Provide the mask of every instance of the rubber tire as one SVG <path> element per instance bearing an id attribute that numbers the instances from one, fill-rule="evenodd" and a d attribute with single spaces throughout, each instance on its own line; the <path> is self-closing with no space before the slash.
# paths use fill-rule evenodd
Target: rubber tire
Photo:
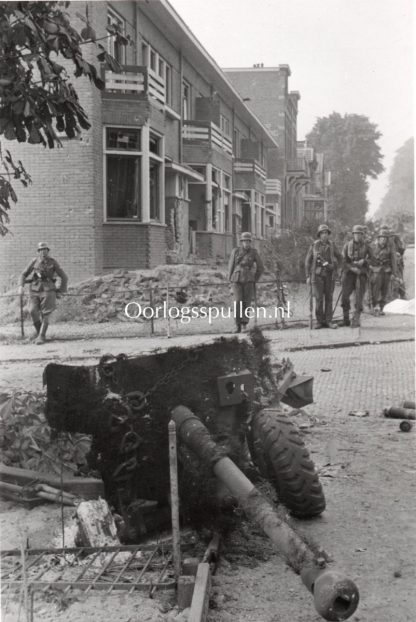
<path id="1" fill-rule="evenodd" d="M 324 493 L 313 463 L 303 441 L 299 430 L 281 410 L 263 410 L 254 416 L 251 426 L 251 440 L 249 444 L 252 451 L 252 458 L 263 476 L 271 482 L 276 490 L 279 500 L 283 503 L 293 516 L 300 518 L 310 518 L 321 514 L 325 509 L 326 505 Z"/>

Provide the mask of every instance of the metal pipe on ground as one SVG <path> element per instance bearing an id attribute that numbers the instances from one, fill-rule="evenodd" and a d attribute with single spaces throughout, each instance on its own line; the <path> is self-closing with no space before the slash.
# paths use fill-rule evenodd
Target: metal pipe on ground
<path id="1" fill-rule="evenodd" d="M 172 417 L 176 424 L 179 438 L 198 455 L 203 462 L 211 466 L 215 474 L 228 488 L 250 519 L 257 523 L 271 539 L 288 563 L 301 577 L 304 584 L 313 595 L 316 610 L 325 619 L 331 621 L 340 621 L 349 618 L 356 610 L 359 600 L 359 593 L 355 583 L 333 568 L 326 567 L 326 561 L 318 559 L 309 547 L 277 513 L 274 507 L 256 488 L 252 483 L 226 455 L 224 450 L 218 447 L 201 421 L 186 406 L 178 406 L 172 412 Z"/>
<path id="2" fill-rule="evenodd" d="M 383 413 L 385 417 L 390 418 L 399 419 L 416 420 L 416 412 L 414 409 L 410 409 L 398 407 L 392 407 L 384 409 Z"/>
<path id="3" fill-rule="evenodd" d="M 411 409 L 415 410 L 416 408 L 416 402 L 408 400 L 406 400 L 402 402 L 401 407 L 405 409 Z"/>

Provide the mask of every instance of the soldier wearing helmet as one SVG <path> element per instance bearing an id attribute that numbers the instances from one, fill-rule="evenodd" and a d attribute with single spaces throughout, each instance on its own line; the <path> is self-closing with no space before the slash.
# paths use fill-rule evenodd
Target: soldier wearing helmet
<path id="1" fill-rule="evenodd" d="M 374 259 L 370 267 L 370 275 L 371 301 L 375 314 L 384 315 L 383 307 L 384 308 L 389 290 L 391 277 L 397 275 L 397 266 L 396 253 L 394 247 L 389 240 L 389 230 L 382 228 L 378 234 L 373 250 Z"/>
<path id="2" fill-rule="evenodd" d="M 337 325 L 332 322 L 333 304 L 333 294 L 337 270 L 342 262 L 342 258 L 341 254 L 333 242 L 329 237 L 331 233 L 329 227 L 325 224 L 321 224 L 318 229 L 317 234 L 317 238 L 311 246 L 305 260 L 305 269 L 307 281 L 311 284 L 314 297 L 316 301 L 316 308 L 315 310 L 317 323 L 316 328 L 337 328 Z"/>
<path id="3" fill-rule="evenodd" d="M 229 279 L 232 283 L 235 299 L 235 312 L 236 332 L 238 333 L 247 326 L 249 319 L 247 316 L 247 309 L 251 304 L 254 297 L 255 289 L 255 284 L 261 276 L 264 270 L 263 263 L 257 250 L 252 247 L 252 237 L 250 232 L 243 232 L 240 237 L 241 246 L 234 248 L 231 254 L 228 267 Z"/>
<path id="4" fill-rule="evenodd" d="M 406 295 L 404 279 L 404 253 L 406 249 L 406 245 L 397 233 L 393 231 L 389 231 L 389 236 L 390 244 L 395 252 L 396 258 L 397 270 L 394 280 L 393 278 L 395 294 L 399 297 L 404 299 Z"/>
<path id="5" fill-rule="evenodd" d="M 30 311 L 32 319 L 36 332 L 36 343 L 40 344 L 44 343 L 49 322 L 50 314 L 56 309 L 56 298 L 61 294 L 66 292 L 68 279 L 67 276 L 56 260 L 49 256 L 49 248 L 46 243 L 40 242 L 37 248 L 37 256 L 29 264 L 21 274 L 19 286 L 19 294 L 22 295 L 25 282 L 30 284 Z M 56 287 L 56 277 L 60 278 L 60 285 L 58 289 Z"/>
<path id="6" fill-rule="evenodd" d="M 360 316 L 363 309 L 363 299 L 366 287 L 369 266 L 373 259 L 373 255 L 371 247 L 364 238 L 365 233 L 363 227 L 359 225 L 355 225 L 352 230 L 353 238 L 345 244 L 342 253 L 344 263 L 344 267 L 342 281 L 342 292 L 343 324 L 345 326 L 360 326 Z M 350 296 L 355 291 L 355 312 L 351 323 L 349 318 L 350 306 Z"/>

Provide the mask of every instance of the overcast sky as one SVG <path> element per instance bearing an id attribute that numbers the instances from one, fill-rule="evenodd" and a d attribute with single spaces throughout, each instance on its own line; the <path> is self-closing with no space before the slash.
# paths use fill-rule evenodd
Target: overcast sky
<path id="1" fill-rule="evenodd" d="M 370 214 L 376 210 L 387 189 L 387 176 L 396 151 L 413 133 L 412 79 L 414 75 L 412 66 L 414 59 L 412 47 L 413 25 L 412 0 L 169 0 L 173 6 L 203 45 L 221 67 L 250 67 L 256 63 L 264 63 L 264 67 L 288 64 L 291 70 L 289 89 L 300 91 L 301 96 L 298 120 L 298 139 L 302 139 L 313 126 L 317 117 L 326 116 L 332 112 L 365 114 L 377 126 L 383 135 L 380 141 L 386 172 L 371 183 L 369 192 Z"/>

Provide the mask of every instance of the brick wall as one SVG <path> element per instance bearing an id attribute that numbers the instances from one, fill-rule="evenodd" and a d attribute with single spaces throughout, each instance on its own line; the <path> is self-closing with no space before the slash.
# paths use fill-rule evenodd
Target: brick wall
<path id="1" fill-rule="evenodd" d="M 33 184 L 25 189 L 16 182 L 14 186 L 18 195 L 17 207 L 12 209 L 10 228 L 13 235 L 2 240 L 0 246 L 0 261 L 2 268 L 0 275 L 0 288 L 4 289 L 17 279 L 23 269 L 35 254 L 38 241 L 46 241 L 51 249 L 51 255 L 56 258 L 68 274 L 71 282 L 80 280 L 101 270 L 102 174 L 101 142 L 100 93 L 87 78 L 74 78 L 73 82 L 78 92 L 81 103 L 86 111 L 93 128 L 88 131 L 83 131 L 81 140 L 63 140 L 63 147 L 51 150 L 37 145 L 4 140 L 4 147 L 10 150 L 15 160 L 21 159 L 32 178 Z M 83 22 L 75 16 L 76 11 L 83 12 L 82 3 L 77 3 L 77 7 L 70 6 L 73 26 L 78 29 L 83 28 Z M 85 46 L 83 51 L 86 59 L 92 63 L 95 59 L 94 53 Z M 90 16 L 97 11 L 96 7 L 90 6 Z M 70 68 L 69 74 L 73 75 L 73 67 L 67 64 Z M 57 62 L 66 64 L 60 57 Z"/>
<path id="2" fill-rule="evenodd" d="M 148 100 L 140 99 L 139 98 L 129 99 L 103 92 L 102 97 L 102 123 L 115 126 L 119 125 L 136 126 L 141 126 L 145 124 L 150 116 L 150 104 Z"/>
<path id="3" fill-rule="evenodd" d="M 106 223 L 103 228 L 103 245 L 104 259 L 103 266 L 105 270 L 109 271 L 117 269 L 128 269 L 151 268 L 166 262 L 166 226 L 151 224 L 112 224 Z"/>

